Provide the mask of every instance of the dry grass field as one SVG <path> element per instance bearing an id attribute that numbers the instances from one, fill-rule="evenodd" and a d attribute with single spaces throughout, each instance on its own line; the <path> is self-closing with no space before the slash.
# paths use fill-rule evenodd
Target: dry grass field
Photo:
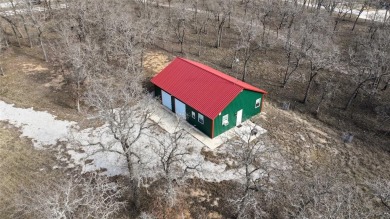
<path id="1" fill-rule="evenodd" d="M 34 186 L 38 183 L 43 183 L 51 180 L 52 177 L 57 177 L 59 176 L 53 168 L 57 162 L 53 156 L 49 151 L 43 151 L 34 149 L 30 140 L 25 138 L 21 138 L 18 130 L 12 126 L 4 122 L 0 122 L 0 204 L 0 218 L 13 218 L 14 209 L 9 209 L 10 203 L 15 202 L 15 199 L 21 199 L 19 192 L 23 189 Z"/>

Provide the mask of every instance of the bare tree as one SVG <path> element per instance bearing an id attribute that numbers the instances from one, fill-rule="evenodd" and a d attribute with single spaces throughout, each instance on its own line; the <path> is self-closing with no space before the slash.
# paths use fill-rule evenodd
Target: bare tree
<path id="1" fill-rule="evenodd" d="M 294 22 L 295 17 L 296 17 L 299 10 L 294 6 L 288 4 L 291 4 L 287 1 L 273 1 L 271 5 L 273 9 L 273 13 L 276 17 L 276 23 L 275 21 L 277 39 L 278 37 L 279 39 L 279 32 L 285 27 L 291 28 Z"/>
<path id="2" fill-rule="evenodd" d="M 0 13 L 0 18 L 5 21 L 10 25 L 16 39 L 19 47 L 21 46 L 20 39 L 21 38 L 23 38 L 23 36 L 20 30 L 19 29 L 17 22 L 12 19 L 8 16 L 1 14 Z"/>
<path id="3" fill-rule="evenodd" d="M 329 15 L 326 13 L 317 12 L 313 13 L 305 13 L 300 16 L 300 22 L 295 22 L 295 27 L 288 27 L 288 34 L 286 38 L 286 42 L 284 46 L 285 53 L 287 60 L 286 65 L 286 69 L 283 76 L 282 87 L 285 87 L 287 83 L 291 77 L 297 70 L 300 65 L 311 51 L 317 49 L 313 46 L 317 41 L 319 45 L 317 48 L 318 49 L 322 47 L 321 43 L 328 42 L 333 42 L 328 38 L 331 38 L 331 33 L 329 27 L 328 19 Z M 309 55 L 314 55 L 315 53 Z M 317 53 L 321 54 L 322 52 Z M 317 60 L 320 61 L 321 59 Z"/>
<path id="4" fill-rule="evenodd" d="M 238 51 L 243 50 L 243 64 L 242 81 L 245 81 L 248 69 L 248 65 L 250 60 L 255 52 L 262 48 L 262 43 L 260 39 L 260 25 L 258 24 L 256 19 L 252 18 L 249 19 L 251 20 L 243 21 L 240 22 L 238 20 L 236 26 L 240 34 L 240 37 L 235 51 Z M 235 53 L 234 58 L 235 60 L 236 55 Z"/>
<path id="5" fill-rule="evenodd" d="M 260 200 L 257 196 L 259 192 L 266 190 L 267 186 L 269 182 L 271 173 L 274 167 L 271 162 L 272 158 L 275 158 L 276 150 L 272 145 L 265 145 L 261 138 L 256 136 L 252 135 L 254 128 L 248 133 L 243 133 L 239 134 L 232 140 L 228 142 L 227 151 L 228 155 L 232 157 L 236 162 L 235 166 L 241 174 L 242 187 L 240 190 L 239 197 L 232 202 L 237 208 L 237 218 L 254 218 L 259 217 L 264 214 Z"/>
<path id="6" fill-rule="evenodd" d="M 172 10 L 173 16 L 170 22 L 170 25 L 172 29 L 176 39 L 180 45 L 180 53 L 183 53 L 183 45 L 184 43 L 187 26 L 188 25 L 187 23 L 189 18 L 187 17 L 186 4 L 180 4 L 180 7 L 176 8 Z"/>
<path id="7" fill-rule="evenodd" d="M 332 97 L 334 93 L 336 85 L 333 81 L 334 80 L 334 76 L 332 75 L 333 76 L 328 76 L 328 80 L 323 81 L 321 84 L 322 86 L 321 91 L 320 98 L 316 106 L 315 115 L 318 116 L 320 112 L 321 107 L 329 101 Z"/>
<path id="8" fill-rule="evenodd" d="M 217 34 L 215 45 L 216 48 L 219 48 L 221 45 L 224 28 L 227 21 L 232 12 L 232 2 L 234 1 L 228 0 L 226 1 L 222 0 L 219 0 L 215 1 L 211 1 L 207 2 L 207 7 L 209 11 L 211 11 L 214 16 L 214 20 L 216 28 Z"/>
<path id="9" fill-rule="evenodd" d="M 377 216 L 384 217 L 389 217 L 390 215 L 390 183 L 388 180 L 384 179 L 380 179 L 372 183 L 368 183 L 368 184 L 372 190 L 373 194 L 380 199 L 380 201 L 384 208 L 384 211 L 380 213 L 381 214 Z"/>
<path id="10" fill-rule="evenodd" d="M 137 170 L 138 166 L 143 164 L 139 152 L 135 148 L 136 143 L 153 124 L 149 122 L 149 117 L 151 116 L 153 99 L 147 95 L 143 93 L 143 89 L 136 78 L 129 78 L 125 76 L 129 74 L 125 71 L 120 79 L 118 75 L 113 79 L 98 81 L 93 81 L 87 95 L 86 100 L 89 105 L 95 107 L 98 113 L 98 118 L 107 123 L 110 135 L 111 133 L 116 141 L 109 144 L 97 143 L 100 147 L 99 151 L 107 151 L 117 153 L 124 156 L 127 162 L 127 168 L 129 172 L 132 195 L 133 201 L 136 208 L 139 208 L 139 185 L 140 177 Z M 120 143 L 120 150 L 116 149 L 115 143 Z"/>
<path id="11" fill-rule="evenodd" d="M 343 218 L 347 217 L 356 218 L 370 218 L 374 216 L 374 213 L 365 207 L 364 194 L 360 192 L 355 183 L 341 181 L 342 177 L 336 177 L 337 173 L 336 170 L 329 171 L 325 166 L 311 171 L 314 173 L 302 174 L 291 172 L 289 176 L 280 180 L 280 184 L 274 187 L 276 189 L 274 198 L 278 199 L 272 204 L 283 206 L 283 217 L 298 218 L 318 218 L 322 217 L 331 218 Z"/>
<path id="12" fill-rule="evenodd" d="M 390 128 L 389 124 L 390 118 L 390 105 L 386 104 L 388 105 L 384 104 L 386 105 L 379 106 L 375 108 L 375 111 L 378 117 L 378 122 L 379 120 L 381 125 L 380 125 L 383 130 L 386 130 L 386 128 Z M 390 131 L 385 131 L 385 135 L 386 134 L 390 133 Z"/>
<path id="13" fill-rule="evenodd" d="M 315 32 L 311 33 L 310 39 L 311 43 L 310 49 L 306 50 L 305 58 L 309 63 L 310 68 L 308 82 L 303 100 L 301 102 L 306 103 L 308 99 L 311 86 L 314 80 L 318 75 L 320 73 L 333 70 L 338 70 L 337 66 L 339 61 L 340 53 L 332 38 L 332 33 L 330 20 L 327 14 L 323 17 L 318 14 L 316 16 L 321 18 L 317 20 L 313 20 L 315 23 Z"/>
<path id="14" fill-rule="evenodd" d="M 72 42 L 71 36 L 65 27 L 60 34 L 64 43 L 52 49 L 58 51 L 55 55 L 51 60 L 57 60 L 60 65 L 62 65 L 64 77 L 72 87 L 72 90 L 74 94 L 75 103 L 77 111 L 81 112 L 80 102 L 83 94 L 84 86 L 83 86 L 87 79 L 91 71 L 91 65 L 93 65 L 91 55 L 94 52 L 90 45 L 86 45 L 81 43 Z M 61 51 L 57 50 L 61 48 Z"/>
<path id="15" fill-rule="evenodd" d="M 369 1 L 365 0 L 359 5 L 361 5 L 357 16 L 353 24 L 351 31 L 354 31 L 355 28 L 358 20 L 363 12 L 368 6 L 369 5 Z"/>
<path id="16" fill-rule="evenodd" d="M 2 23 L 0 20 L 0 59 L 2 56 L 3 50 L 5 50 L 8 46 L 9 48 L 9 44 L 8 39 L 4 30 L 3 25 L 2 27 Z M 0 65 L 0 76 L 4 76 L 4 71 L 1 64 Z"/>
<path id="17" fill-rule="evenodd" d="M 13 14 L 15 16 L 17 16 L 21 18 L 25 32 L 27 36 L 29 43 L 30 47 L 34 46 L 33 45 L 32 38 L 30 35 L 29 28 L 29 22 L 28 18 L 25 17 L 25 8 L 31 6 L 28 6 L 29 2 L 28 0 L 19 2 L 15 2 L 14 0 L 9 0 L 9 2 L 12 8 Z"/>
<path id="18" fill-rule="evenodd" d="M 322 4 L 322 5 L 329 14 L 332 15 L 335 10 L 337 6 L 340 2 L 339 0 L 325 0 Z"/>
<path id="19" fill-rule="evenodd" d="M 162 195 L 163 199 L 166 204 L 165 208 L 172 208 L 176 203 L 177 194 L 180 186 L 184 183 L 190 170 L 195 172 L 200 163 L 189 163 L 189 156 L 192 150 L 192 139 L 188 132 L 181 128 L 181 121 L 178 117 L 178 121 L 175 129 L 173 133 L 153 133 L 151 137 L 159 144 L 152 145 L 152 149 L 157 156 L 159 161 L 154 171 L 157 171 L 157 179 L 162 180 L 161 189 L 162 187 Z"/>
<path id="20" fill-rule="evenodd" d="M 40 46 L 42 50 L 44 59 L 47 63 L 48 62 L 48 58 L 46 50 L 46 46 L 44 42 L 43 34 L 45 33 L 45 14 L 36 13 L 36 12 L 33 8 L 33 4 L 28 0 L 26 0 L 26 4 L 28 15 L 32 23 L 33 27 L 35 27 L 36 30 L 38 34 L 38 38 Z M 27 33 L 27 29 L 25 26 L 26 31 Z"/>
<path id="21" fill-rule="evenodd" d="M 358 36 L 352 45 L 349 49 L 349 71 L 350 77 L 355 83 L 354 89 L 345 106 L 345 109 L 348 109 L 360 91 L 366 92 L 372 96 L 375 96 L 379 90 L 380 85 L 387 82 L 388 77 L 390 76 L 389 55 L 388 49 L 390 45 L 390 41 L 388 37 L 389 32 L 388 28 L 380 28 L 372 37 L 362 36 Z"/>
<path id="22" fill-rule="evenodd" d="M 336 16 L 333 30 L 336 31 L 339 23 L 345 19 L 347 14 L 350 13 L 352 13 L 352 10 L 354 6 L 354 1 L 342 1 L 335 9 L 337 12 L 337 16 Z"/>
<path id="23" fill-rule="evenodd" d="M 19 196 L 15 197 L 13 206 L 18 212 L 12 217 L 19 218 L 24 218 L 28 217 L 35 218 L 85 218 L 114 218 L 118 212 L 124 208 L 126 203 L 120 200 L 123 194 L 123 189 L 103 176 L 93 173 L 89 174 L 69 177 L 71 179 L 61 178 L 53 179 L 49 182 L 44 183 L 41 181 L 36 183 L 31 187 L 24 187 L 20 192 Z"/>
<path id="24" fill-rule="evenodd" d="M 197 36 L 197 44 L 198 54 L 196 55 L 200 56 L 202 51 L 203 38 L 208 34 L 207 29 L 206 27 L 210 25 L 211 18 L 210 17 L 210 13 L 206 12 L 201 16 L 197 16 L 192 22 L 189 22 L 192 24 L 192 28 L 195 29 L 195 32 Z"/>
<path id="25" fill-rule="evenodd" d="M 285 56 L 286 58 L 286 69 L 283 75 L 282 87 L 285 87 L 291 76 L 298 68 L 300 64 L 302 57 L 303 59 L 302 54 L 299 50 L 303 48 L 298 45 L 296 38 L 300 35 L 298 31 L 294 31 L 294 29 L 296 29 L 295 25 L 298 18 L 298 11 L 300 10 L 295 7 L 293 7 L 289 14 L 289 15 L 287 23 L 288 23 L 287 28 L 287 34 L 285 38 L 285 43 L 283 47 Z"/>

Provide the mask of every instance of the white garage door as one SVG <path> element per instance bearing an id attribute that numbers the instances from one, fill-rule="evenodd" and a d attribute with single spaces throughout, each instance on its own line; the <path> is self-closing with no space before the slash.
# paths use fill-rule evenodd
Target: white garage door
<path id="1" fill-rule="evenodd" d="M 170 109 L 171 110 L 172 110 L 172 106 L 171 95 L 170 95 L 164 91 L 162 89 L 162 101 L 163 105 Z"/>
<path id="2" fill-rule="evenodd" d="M 186 119 L 186 108 L 185 104 L 180 101 L 176 99 L 175 100 L 175 111 L 178 116 L 183 118 Z"/>

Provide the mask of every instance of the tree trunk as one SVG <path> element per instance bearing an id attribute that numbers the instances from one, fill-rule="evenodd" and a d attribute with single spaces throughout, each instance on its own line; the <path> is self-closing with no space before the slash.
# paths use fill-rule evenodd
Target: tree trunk
<path id="1" fill-rule="evenodd" d="M 360 83 L 359 85 L 354 91 L 350 97 L 345 107 L 344 106 L 344 110 L 347 110 L 349 108 L 353 101 L 356 97 L 361 86 Z"/>
<path id="2" fill-rule="evenodd" d="M 218 26 L 217 35 L 217 39 L 215 47 L 218 48 L 221 46 L 221 42 L 222 38 L 223 29 L 225 18 L 223 17 Z"/>
<path id="3" fill-rule="evenodd" d="M 135 175 L 134 171 L 134 167 L 131 156 L 132 156 L 129 150 L 130 148 L 130 146 L 125 142 L 121 141 L 122 147 L 126 157 L 128 172 L 129 170 L 130 183 L 131 195 L 133 207 L 137 210 L 140 208 L 140 198 L 139 181 Z"/>
<path id="4" fill-rule="evenodd" d="M 80 95 L 81 97 L 80 91 L 80 87 L 81 87 L 79 78 L 77 79 L 76 92 L 76 106 L 78 114 L 80 111 L 81 113 L 80 104 Z"/>
<path id="5" fill-rule="evenodd" d="M 183 28 L 182 33 L 182 34 L 180 42 L 180 49 L 181 47 L 180 53 L 183 53 L 183 47 L 185 32 Z"/>
<path id="6" fill-rule="evenodd" d="M 297 58 L 296 62 L 292 70 L 290 70 L 291 58 L 288 58 L 287 68 L 286 69 L 284 77 L 282 84 L 282 88 L 286 88 L 285 87 L 291 76 L 297 69 L 299 66 L 300 59 Z"/>
<path id="7" fill-rule="evenodd" d="M 201 35 L 201 28 L 198 33 L 198 57 L 200 57 L 201 53 L 201 47 L 202 43 L 201 38 L 202 40 Z"/>
<path id="8" fill-rule="evenodd" d="M 304 98 L 302 102 L 305 104 L 307 103 L 307 101 L 309 94 L 312 83 L 313 82 L 315 77 L 317 76 L 318 72 L 319 69 L 318 69 L 314 66 L 312 61 L 310 61 L 310 73 L 309 80 L 306 90 Z"/>
<path id="9" fill-rule="evenodd" d="M 43 51 L 43 55 L 44 55 L 45 62 L 48 62 L 48 59 L 46 51 L 44 47 L 44 44 L 40 33 L 39 35 L 39 39 L 42 51 Z"/>
<path id="10" fill-rule="evenodd" d="M 226 28 L 231 28 L 231 12 L 229 12 L 228 17 L 228 27 Z"/>
<path id="11" fill-rule="evenodd" d="M 312 77 L 311 75 L 306 89 L 306 90 L 304 98 L 302 102 L 305 104 L 307 103 L 307 101 L 309 94 L 310 89 L 313 81 L 314 80 L 314 76 Z"/>
<path id="12" fill-rule="evenodd" d="M 197 24 L 197 20 L 198 8 L 198 1 L 196 0 L 195 4 L 194 17 L 194 23 Z"/>
<path id="13" fill-rule="evenodd" d="M 24 29 L 28 38 L 29 44 L 31 49 L 33 46 L 33 45 L 28 29 L 26 21 L 23 15 L 20 15 L 21 18 L 23 22 Z M 17 13 L 15 12 L 14 12 L 15 14 Z"/>
<path id="14" fill-rule="evenodd" d="M 334 29 L 332 30 L 336 31 L 337 29 L 337 27 L 340 21 L 345 19 L 345 18 L 347 14 L 347 12 L 343 13 L 341 9 L 339 12 L 340 13 L 338 13 L 336 18 L 335 21 Z"/>
<path id="15" fill-rule="evenodd" d="M 232 61 L 231 60 L 230 68 L 233 69 L 234 63 L 237 62 L 237 55 L 238 51 L 239 50 L 235 49 Z"/>
<path id="16" fill-rule="evenodd" d="M 320 111 L 320 108 L 322 103 L 325 99 L 326 94 L 327 90 L 324 90 L 321 96 L 320 100 L 317 105 L 315 112 L 315 115 L 318 116 Z"/>
<path id="17" fill-rule="evenodd" d="M 247 71 L 247 66 L 248 60 L 245 60 L 244 63 L 244 67 L 242 68 L 244 68 L 242 80 L 243 81 L 245 82 Z"/>
<path id="18" fill-rule="evenodd" d="M 360 16 L 364 10 L 366 6 L 367 3 L 364 3 L 361 8 L 357 17 L 355 20 L 355 21 L 351 30 L 352 31 L 354 31 L 355 27 Z"/>
<path id="19" fill-rule="evenodd" d="M 247 72 L 247 68 L 250 57 L 250 48 L 246 48 L 245 51 L 244 63 L 243 70 L 243 74 L 242 81 L 244 81 L 244 83 L 246 78 Z"/>
<path id="20" fill-rule="evenodd" d="M 20 36 L 23 36 L 17 27 L 16 23 L 15 23 L 10 19 L 8 17 L 2 16 L 0 13 L 0 18 L 3 18 L 6 22 L 10 24 L 12 30 L 18 43 L 18 46 L 21 47 L 20 38 Z"/>

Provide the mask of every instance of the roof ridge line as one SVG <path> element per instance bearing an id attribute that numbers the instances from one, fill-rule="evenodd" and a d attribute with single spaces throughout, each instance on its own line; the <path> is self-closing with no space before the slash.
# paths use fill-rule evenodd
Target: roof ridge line
<path id="1" fill-rule="evenodd" d="M 243 88 L 241 89 L 246 89 L 246 88 L 240 85 L 239 84 L 222 77 L 221 76 L 214 73 L 205 69 L 200 67 L 200 66 L 195 65 L 188 60 L 184 58 L 178 56 L 176 57 L 192 65 L 198 67 L 196 68 L 202 69 L 220 78 L 224 80 L 232 83 L 239 87 Z M 225 75 L 226 75 L 233 78 L 238 81 L 240 80 L 229 75 L 225 74 Z M 215 70 L 223 74 L 225 73 L 223 73 L 216 69 L 213 70 Z M 207 66 L 208 67 L 212 68 L 213 67 Z M 198 63 L 201 64 L 203 63 Z"/>

